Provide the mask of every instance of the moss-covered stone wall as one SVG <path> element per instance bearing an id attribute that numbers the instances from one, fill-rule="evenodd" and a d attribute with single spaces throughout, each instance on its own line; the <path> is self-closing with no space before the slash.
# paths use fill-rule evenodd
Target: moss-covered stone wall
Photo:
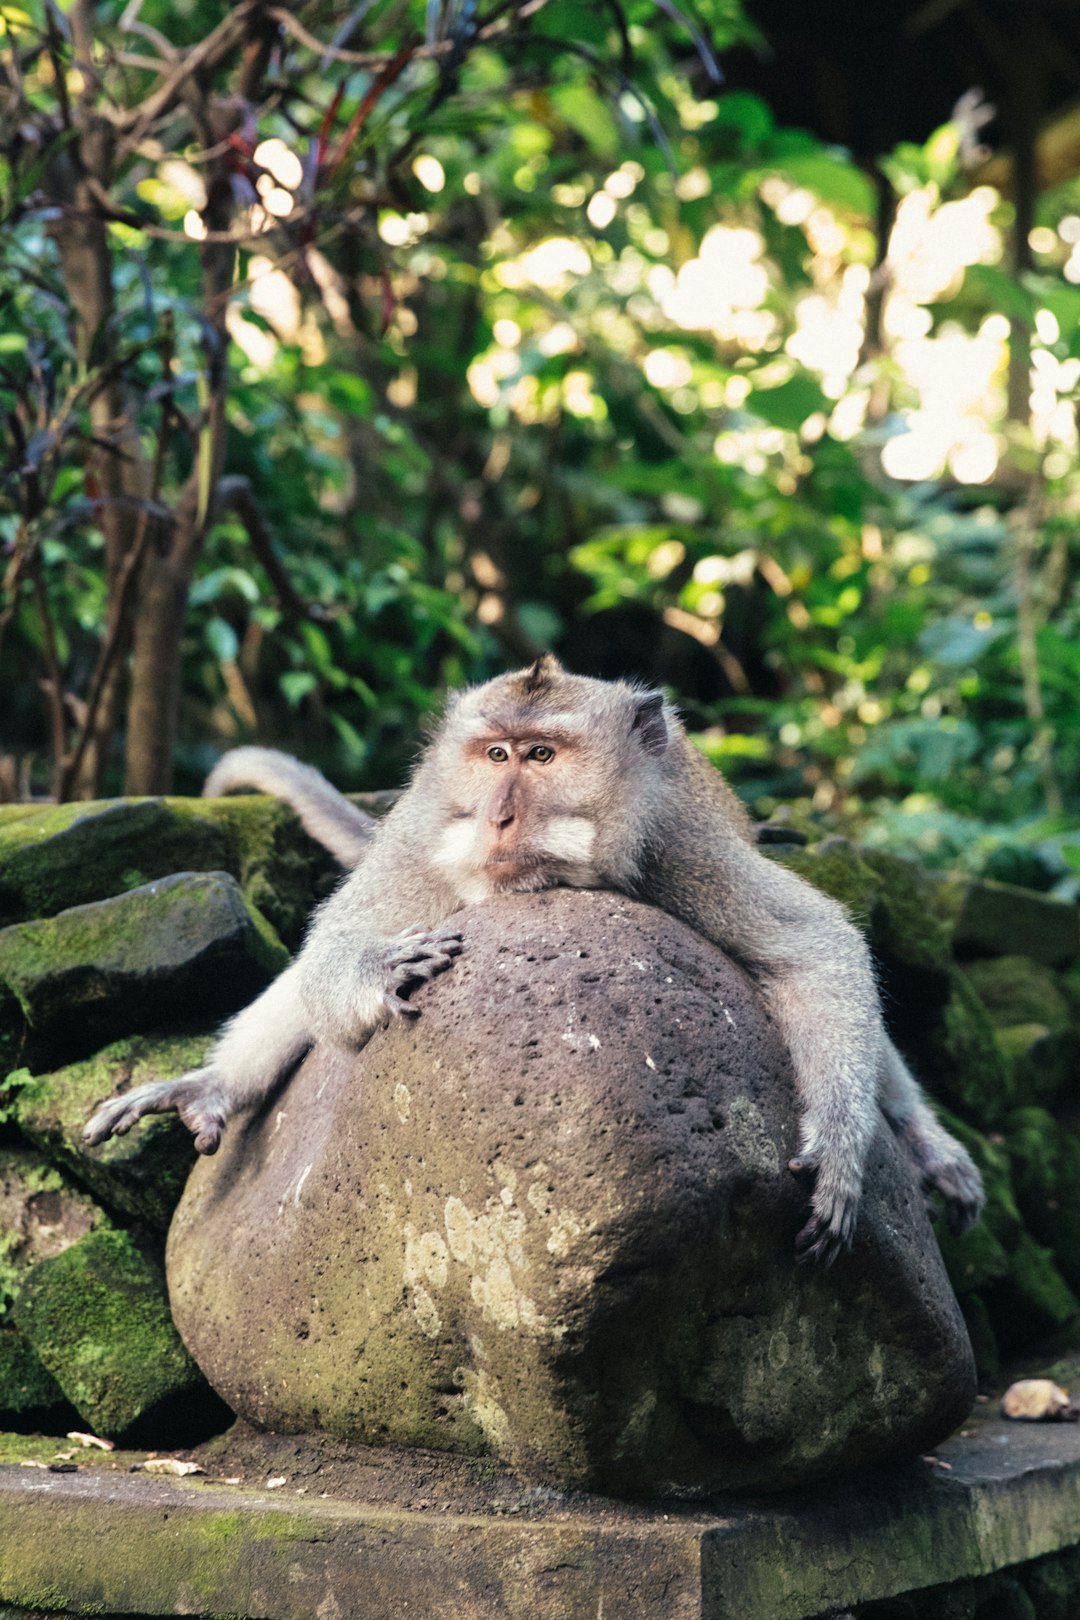
<path id="1" fill-rule="evenodd" d="M 96 1103 L 116 1091 L 199 1064 L 217 1021 L 246 1002 L 286 962 L 311 907 L 335 882 L 335 865 L 302 833 L 288 809 L 264 798 L 222 801 L 149 800 L 60 807 L 0 806 L 0 1428 L 85 1426 L 121 1438 L 175 1439 L 183 1411 L 193 1440 L 226 1417 L 178 1342 L 166 1307 L 161 1257 L 164 1232 L 193 1158 L 188 1135 L 173 1117 L 156 1119 L 92 1152 L 81 1144 L 80 1128 Z M 962 1239 L 941 1231 L 941 1244 L 987 1380 L 1014 1356 L 1048 1345 L 1071 1348 L 1080 1324 L 1080 1109 L 1075 1082 L 1080 1044 L 1080 936 L 1076 908 L 1025 890 L 928 874 L 912 861 L 830 840 L 805 847 L 771 845 L 768 852 L 847 904 L 874 948 L 888 1021 L 936 1103 L 981 1164 L 990 1196 L 986 1220 Z"/>

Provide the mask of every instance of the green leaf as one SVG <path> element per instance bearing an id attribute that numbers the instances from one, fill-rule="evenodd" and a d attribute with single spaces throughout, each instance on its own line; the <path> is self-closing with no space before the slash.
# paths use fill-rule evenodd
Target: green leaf
<path id="1" fill-rule="evenodd" d="M 222 663 L 235 661 L 239 648 L 236 632 L 228 622 L 218 617 L 212 617 L 207 622 L 205 631 L 207 640 L 216 658 Z"/>
<path id="2" fill-rule="evenodd" d="M 584 83 L 560 86 L 552 91 L 550 99 L 556 110 L 566 123 L 582 137 L 593 150 L 606 159 L 614 159 L 620 147 L 620 136 L 618 126 L 608 106 L 597 93 Z"/>
<path id="3" fill-rule="evenodd" d="M 788 156 L 778 165 L 785 177 L 815 194 L 822 202 L 862 217 L 874 217 L 877 205 L 875 190 L 868 176 L 851 159 L 845 160 L 827 151 Z"/>
<path id="4" fill-rule="evenodd" d="M 361 761 L 366 757 L 368 750 L 364 739 L 354 726 L 340 714 L 331 711 L 328 715 L 329 721 L 345 745 L 347 753 L 355 760 Z"/>
<path id="5" fill-rule="evenodd" d="M 1036 301 L 1023 285 L 1013 276 L 999 267 L 985 264 L 976 264 L 968 267 L 964 279 L 964 291 L 974 296 L 978 302 L 993 311 L 998 311 L 1030 327 L 1034 320 Z"/>
<path id="6" fill-rule="evenodd" d="M 279 686 L 290 707 L 296 708 L 304 697 L 308 695 L 317 688 L 318 682 L 314 673 L 310 671 L 293 671 L 280 676 Z"/>
<path id="7" fill-rule="evenodd" d="M 767 388 L 753 387 L 746 401 L 745 408 L 771 425 L 790 431 L 797 431 L 808 418 L 817 412 L 830 410 L 831 404 L 818 383 L 808 372 L 797 372 L 779 385 Z"/>

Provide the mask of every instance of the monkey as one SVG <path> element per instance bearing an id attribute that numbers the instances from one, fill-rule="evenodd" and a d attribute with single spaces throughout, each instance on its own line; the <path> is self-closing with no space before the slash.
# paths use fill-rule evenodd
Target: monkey
<path id="1" fill-rule="evenodd" d="M 319 1041 L 354 1050 L 381 1024 L 420 1014 L 411 994 L 451 966 L 463 947 L 454 912 L 494 896 L 564 887 L 611 889 L 659 907 L 715 943 L 749 972 L 791 1055 L 799 1106 L 799 1142 L 788 1169 L 812 1180 L 809 1215 L 795 1242 L 799 1260 L 829 1264 L 851 1246 L 867 1157 L 881 1109 L 926 1190 L 940 1194 L 950 1225 L 961 1231 L 978 1219 L 984 1199 L 978 1170 L 965 1149 L 939 1123 L 885 1029 L 868 947 L 842 906 L 757 849 L 750 819 L 734 791 L 695 748 L 662 693 L 633 683 L 573 676 L 547 653 L 532 665 L 451 696 L 433 740 L 421 754 L 408 788 L 381 821 L 374 825 L 317 773 L 267 749 L 225 755 L 206 787 L 263 786 L 301 807 L 305 823 L 352 872 L 315 914 L 298 957 L 257 999 L 225 1025 L 203 1069 L 137 1088 L 100 1106 L 83 1131 L 89 1145 L 126 1132 L 146 1113 L 177 1110 L 202 1154 L 215 1152 L 229 1118 L 262 1102 Z"/>

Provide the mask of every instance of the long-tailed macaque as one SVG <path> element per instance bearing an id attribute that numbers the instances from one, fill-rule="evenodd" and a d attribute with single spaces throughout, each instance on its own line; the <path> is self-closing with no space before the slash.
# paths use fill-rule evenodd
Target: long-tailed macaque
<path id="1" fill-rule="evenodd" d="M 797 1240 L 799 1256 L 829 1263 L 851 1243 L 867 1154 L 881 1108 L 926 1188 L 941 1194 L 950 1223 L 961 1228 L 977 1219 L 983 1201 L 979 1174 L 968 1154 L 939 1124 L 885 1030 L 867 946 L 841 906 L 757 851 L 747 816 L 731 789 L 693 747 L 661 693 L 569 674 L 548 654 L 530 667 L 454 696 L 404 795 L 376 826 L 310 769 L 261 749 L 228 754 L 206 784 L 211 792 L 242 785 L 269 788 L 296 805 L 312 833 L 354 870 L 316 914 L 298 958 L 257 1000 L 225 1025 L 206 1067 L 173 1080 L 144 1085 L 99 1107 L 83 1133 L 90 1144 L 127 1131 L 144 1113 L 177 1110 L 203 1153 L 213 1152 L 230 1117 L 259 1103 L 318 1041 L 355 1048 L 388 1018 L 418 1014 L 409 992 L 450 966 L 462 945 L 452 920 L 459 908 L 498 895 L 562 886 L 612 889 L 658 906 L 712 940 L 751 973 L 791 1052 L 800 1104 L 800 1146 L 789 1168 L 814 1177 L 810 1215 Z"/>

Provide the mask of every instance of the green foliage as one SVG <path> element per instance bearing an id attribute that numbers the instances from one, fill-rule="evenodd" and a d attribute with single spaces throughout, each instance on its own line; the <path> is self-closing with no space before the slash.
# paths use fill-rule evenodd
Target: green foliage
<path id="1" fill-rule="evenodd" d="M 965 178 L 953 125 L 881 159 L 901 206 L 887 280 L 875 242 L 876 185 L 843 151 L 779 125 L 760 97 L 711 85 L 700 27 L 717 53 L 752 32 L 735 4 L 709 0 L 686 26 L 645 0 L 605 9 L 552 0 L 523 29 L 472 41 L 451 74 L 419 58 L 376 96 L 378 70 L 315 55 L 284 33 L 251 139 L 277 142 L 307 166 L 346 139 L 366 96 L 376 98 L 337 168 L 322 160 L 314 199 L 298 184 L 293 214 L 311 209 L 311 231 L 287 223 L 239 246 L 229 324 L 226 474 L 246 479 L 265 531 L 262 545 L 237 509 L 221 511 L 205 538 L 184 621 L 180 787 L 193 789 L 220 747 L 255 736 L 317 759 L 347 787 L 398 781 L 443 690 L 554 646 L 576 667 L 607 675 L 634 671 L 668 684 L 704 747 L 762 814 L 782 798 L 872 842 L 980 871 L 995 860 L 1068 894 L 1080 887 L 1080 640 L 1076 601 L 1076 443 L 1060 410 L 1080 349 L 1080 288 L 1070 277 L 1080 190 L 1071 182 L 1040 201 L 1038 272 L 1019 280 L 1007 269 L 1008 204 Z M 94 356 L 81 354 L 51 226 L 38 204 L 50 153 L 11 148 L 0 176 L 8 225 L 1 264 L 0 406 L 20 427 L 0 502 L 0 541 L 16 556 L 32 533 L 39 584 L 23 581 L 0 647 L 7 749 L 42 787 L 47 743 L 38 681 L 51 656 L 40 604 L 50 604 L 56 659 L 76 700 L 83 694 L 106 614 L 100 509 L 87 475 Z M 197 146 L 129 164 L 113 189 L 124 218 L 109 225 L 123 365 L 143 454 L 153 456 L 163 399 L 171 404 L 160 502 L 173 508 L 198 461 L 208 361 L 197 252 L 183 232 L 200 172 Z M 936 470 L 909 470 L 929 396 L 922 371 L 954 344 L 956 369 L 986 367 L 985 396 L 962 407 L 970 439 L 945 437 Z M 377 5 L 354 23 L 346 48 L 392 53 L 426 28 L 426 7 Z M 1022 423 L 1005 414 L 1002 315 L 1034 350 L 1036 415 Z M 219 20 L 205 4 L 176 12 L 148 0 L 139 17 L 184 47 Z M 123 45 L 120 5 L 101 7 L 103 53 Z M 44 54 L 27 81 L 41 106 L 54 104 Z M 328 39 L 346 15 L 323 9 L 307 25 Z M 154 79 L 134 67 L 123 82 L 133 104 Z M 253 159 L 238 164 L 238 183 L 267 180 Z"/>

